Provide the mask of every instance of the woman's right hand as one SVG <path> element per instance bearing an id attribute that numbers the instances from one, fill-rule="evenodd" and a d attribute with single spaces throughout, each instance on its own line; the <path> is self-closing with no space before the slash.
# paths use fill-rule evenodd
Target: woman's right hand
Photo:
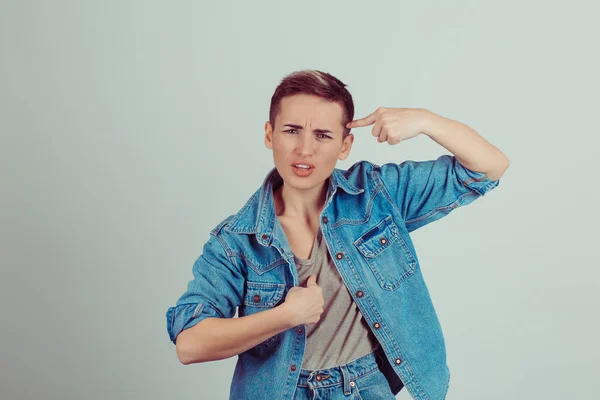
<path id="1" fill-rule="evenodd" d="M 296 286 L 290 289 L 287 294 L 284 302 L 281 306 L 285 307 L 289 316 L 292 326 L 314 324 L 318 322 L 323 311 L 324 301 L 321 288 L 316 282 L 316 277 L 310 274 L 305 287 Z"/>

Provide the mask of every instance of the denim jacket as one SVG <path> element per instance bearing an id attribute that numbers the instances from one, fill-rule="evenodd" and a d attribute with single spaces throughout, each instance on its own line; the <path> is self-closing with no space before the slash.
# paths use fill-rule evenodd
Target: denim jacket
<path id="1" fill-rule="evenodd" d="M 470 203 L 499 185 L 484 174 L 470 170 L 461 165 L 454 156 L 443 155 L 435 160 L 415 162 L 387 163 L 380 166 L 367 161 L 359 161 L 346 170 L 335 168 L 328 181 L 327 197 L 320 217 L 322 236 L 345 284 L 384 352 L 388 368 L 384 372 L 395 395 L 404 385 L 415 400 L 439 400 L 445 398 L 450 379 L 442 330 L 428 291 L 409 232 L 441 218 L 456 208 Z M 238 212 L 226 218 L 213 229 L 192 269 L 193 277 L 174 307 L 169 308 L 166 314 L 168 334 L 174 344 L 179 333 L 208 317 L 227 318 L 254 314 L 282 304 L 289 289 L 299 284 L 294 256 L 274 210 L 273 188 L 283 181 L 274 167 L 261 186 Z M 305 328 L 301 325 L 276 334 L 258 345 L 238 355 L 230 390 L 230 400 L 293 399 L 306 345 Z"/>

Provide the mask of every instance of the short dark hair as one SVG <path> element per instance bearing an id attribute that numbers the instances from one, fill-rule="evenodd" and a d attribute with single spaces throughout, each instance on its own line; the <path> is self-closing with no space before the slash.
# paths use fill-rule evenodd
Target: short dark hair
<path id="1" fill-rule="evenodd" d="M 340 104 L 343 110 L 342 123 L 344 127 L 342 139 L 346 138 L 350 131 L 345 125 L 354 119 L 354 105 L 352 97 L 347 89 L 345 84 L 335 77 L 328 73 L 317 70 L 299 70 L 285 76 L 277 87 L 271 99 L 271 103 L 269 113 L 269 121 L 273 127 L 275 124 L 275 119 L 280 110 L 280 102 L 285 97 L 300 94 L 307 94 L 319 96 L 326 100 Z"/>

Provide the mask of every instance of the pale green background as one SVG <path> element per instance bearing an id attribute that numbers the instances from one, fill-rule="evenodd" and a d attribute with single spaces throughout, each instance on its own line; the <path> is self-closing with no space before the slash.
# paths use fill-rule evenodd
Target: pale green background
<path id="1" fill-rule="evenodd" d="M 0 399 L 227 399 L 235 358 L 204 364 L 181 366 L 165 329 L 165 313 L 183 291 L 211 227 L 242 207 L 273 165 L 272 155 L 262 142 L 272 92 L 285 74 L 308 67 L 330 72 L 349 85 L 359 119 L 379 107 L 421 107 L 468 124 L 505 152 L 512 162 L 499 187 L 484 198 L 413 234 L 421 265 L 445 333 L 451 372 L 450 400 L 513 399 L 597 399 L 599 345 L 598 200 L 598 39 L 597 8 L 592 1 L 548 2 L 541 1 L 361 2 L 53 1 L 2 1 L 0 12 L 0 184 L 1 268 Z M 358 128 L 351 157 L 337 165 L 343 169 L 364 158 L 376 163 L 431 159 L 448 152 L 424 136 L 393 146 L 377 143 L 368 128 Z M 397 399 L 410 399 L 404 389 Z"/>

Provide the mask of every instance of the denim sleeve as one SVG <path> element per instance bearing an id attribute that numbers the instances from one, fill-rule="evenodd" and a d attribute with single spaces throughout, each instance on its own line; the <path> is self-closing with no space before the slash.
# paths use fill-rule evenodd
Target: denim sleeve
<path id="1" fill-rule="evenodd" d="M 498 186 L 500 180 L 492 180 L 483 173 L 470 170 L 459 163 L 455 156 L 443 155 L 435 160 L 423 161 L 405 161 L 400 164 L 392 163 L 383 164 L 380 168 L 380 175 L 384 186 L 399 209 L 405 221 L 408 232 L 413 231 L 448 214 L 455 208 L 466 205 Z"/>
<path id="2" fill-rule="evenodd" d="M 187 285 L 187 289 L 178 300 L 175 306 L 168 309 L 166 316 L 167 330 L 171 341 L 175 344 L 177 336 L 181 331 L 192 327 L 201 321 L 209 317 L 224 318 L 230 318 L 234 316 L 237 308 L 241 303 L 244 286 L 244 278 L 236 265 L 229 257 L 224 245 L 213 234 L 203 247 L 203 252 L 194 263 L 192 270 L 193 278 Z"/>

